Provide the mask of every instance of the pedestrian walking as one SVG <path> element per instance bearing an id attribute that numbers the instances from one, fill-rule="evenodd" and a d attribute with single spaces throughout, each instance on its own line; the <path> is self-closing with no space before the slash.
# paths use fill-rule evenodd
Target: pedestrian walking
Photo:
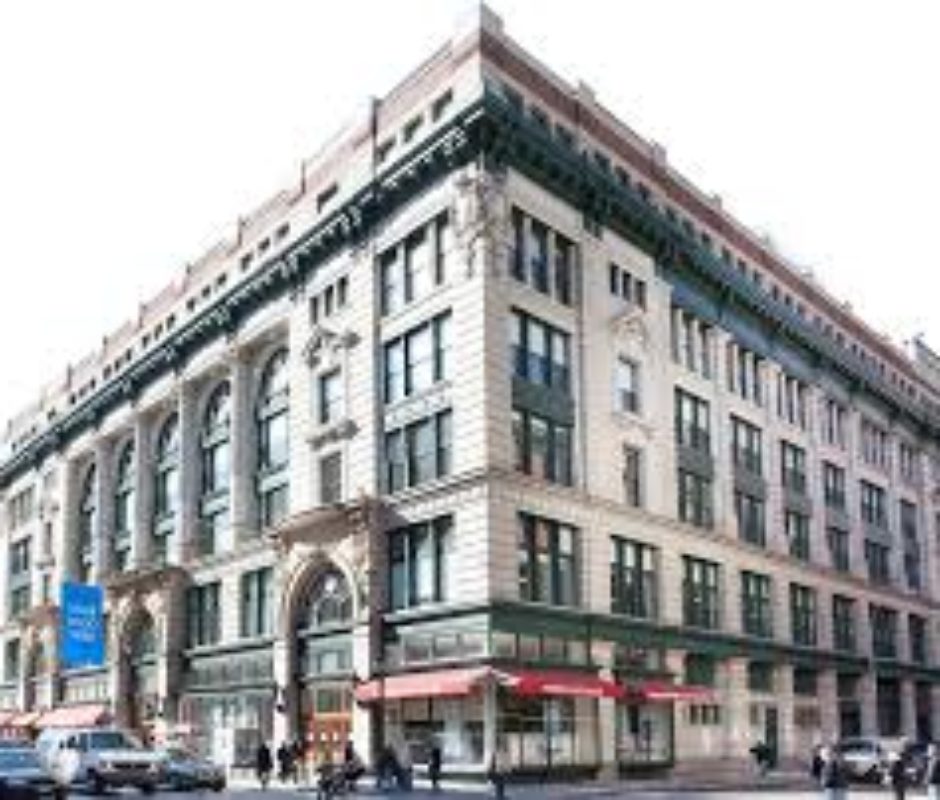
<path id="1" fill-rule="evenodd" d="M 846 772 L 839 753 L 831 747 L 823 747 L 820 753 L 821 762 L 820 783 L 823 793 L 823 797 L 827 800 L 846 800 L 848 782 Z"/>
<path id="2" fill-rule="evenodd" d="M 267 789 L 273 766 L 273 761 L 270 748 L 263 740 L 259 745 L 256 751 L 255 763 L 256 775 L 263 791 Z"/>
<path id="3" fill-rule="evenodd" d="M 928 800 L 940 800 L 940 752 L 936 744 L 929 744 L 927 751 L 927 766 L 925 776 L 925 782 L 927 786 L 927 790 Z"/>
<path id="4" fill-rule="evenodd" d="M 906 790 L 908 787 L 908 763 L 903 745 L 902 747 L 891 762 L 889 769 L 890 784 L 894 793 L 895 800 L 905 800 Z"/>
<path id="5" fill-rule="evenodd" d="M 769 747 L 761 741 L 759 741 L 751 747 L 749 751 L 754 760 L 758 774 L 762 777 L 766 776 L 769 767 L 770 755 Z"/>
<path id="6" fill-rule="evenodd" d="M 816 744 L 813 748 L 810 765 L 810 774 L 815 783 L 819 783 L 821 777 L 824 764 L 822 756 L 822 752 L 823 748 L 821 744 Z"/>
<path id="7" fill-rule="evenodd" d="M 282 784 L 286 784 L 292 778 L 293 762 L 293 754 L 292 749 L 285 740 L 278 748 L 276 754 L 279 772 L 279 779 Z"/>
<path id="8" fill-rule="evenodd" d="M 433 792 L 439 791 L 441 774 L 442 760 L 442 751 L 439 744 L 436 740 L 431 743 L 428 761 L 428 772 Z"/>

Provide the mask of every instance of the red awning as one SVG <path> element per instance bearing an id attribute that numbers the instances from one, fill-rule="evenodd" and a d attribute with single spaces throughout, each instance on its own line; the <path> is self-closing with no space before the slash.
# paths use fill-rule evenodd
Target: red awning
<path id="1" fill-rule="evenodd" d="M 621 698 L 625 696 L 625 689 L 613 681 L 602 678 L 595 674 L 574 672 L 559 670 L 500 670 L 496 674 L 499 681 L 517 694 L 525 696 L 553 696 L 606 698 Z"/>
<path id="2" fill-rule="evenodd" d="M 65 706 L 53 709 L 42 714 L 36 722 L 36 727 L 45 728 L 92 727 L 104 722 L 109 717 L 109 712 L 106 706 L 99 704 L 85 704 L 87 705 Z"/>
<path id="3" fill-rule="evenodd" d="M 713 697 L 714 692 L 711 688 L 674 684 L 664 681 L 650 681 L 629 686 L 627 692 L 628 698 L 634 698 L 648 702 L 693 701 L 699 701 Z"/>
<path id="4" fill-rule="evenodd" d="M 373 679 L 358 685 L 355 689 L 355 700 L 360 703 L 368 703 L 387 699 L 392 700 L 431 697 L 455 697 L 470 694 L 491 673 L 488 667 L 475 667 L 395 675 Z"/>
<path id="5" fill-rule="evenodd" d="M 36 721 L 40 716 L 40 712 L 36 711 L 31 711 L 27 712 L 21 712 L 17 713 L 6 723 L 6 727 L 19 728 L 28 728 L 33 726 Z"/>

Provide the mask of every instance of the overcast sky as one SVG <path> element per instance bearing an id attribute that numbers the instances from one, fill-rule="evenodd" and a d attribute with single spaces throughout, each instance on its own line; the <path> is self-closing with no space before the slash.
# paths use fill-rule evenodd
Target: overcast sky
<path id="1" fill-rule="evenodd" d="M 314 152 L 368 96 L 382 94 L 448 38 L 467 0 L 296 2 L 69 0 L 38 0 L 0 5 L 0 276 L 0 420 L 32 400 L 41 385 L 100 344 L 103 338 L 233 226 L 233 222 L 297 174 L 299 159 Z M 940 111 L 938 105 L 940 2 L 698 1 L 694 0 L 539 2 L 532 0 L 493 0 L 510 33 L 568 80 L 584 79 L 608 107 L 640 133 L 665 145 L 671 161 L 704 189 L 722 195 L 728 208 L 816 272 L 821 281 L 899 343 L 919 331 L 940 348 L 940 251 L 935 243 L 940 177 Z"/>

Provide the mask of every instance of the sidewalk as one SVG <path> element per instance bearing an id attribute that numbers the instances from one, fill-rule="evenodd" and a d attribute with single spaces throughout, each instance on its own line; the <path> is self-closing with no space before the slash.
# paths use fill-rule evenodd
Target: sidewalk
<path id="1" fill-rule="evenodd" d="M 721 778 L 712 777 L 697 779 L 690 776 L 602 781 L 589 781 L 582 783 L 531 783 L 509 784 L 507 794 L 514 800 L 551 800 L 565 798 L 613 798 L 641 792 L 668 793 L 742 791 L 783 791 L 812 789 L 813 785 L 805 772 L 779 770 L 762 777 L 756 775 Z M 404 797 L 479 798 L 492 796 L 492 787 L 481 782 L 463 781 L 443 781 L 439 794 L 432 793 L 428 782 L 421 779 L 415 780 L 415 790 L 410 793 L 377 791 L 370 775 L 361 784 L 354 797 Z M 275 793 L 310 795 L 314 792 L 313 787 L 284 785 L 273 781 L 268 790 Z M 244 778 L 230 780 L 231 789 L 258 789 L 257 780 Z"/>

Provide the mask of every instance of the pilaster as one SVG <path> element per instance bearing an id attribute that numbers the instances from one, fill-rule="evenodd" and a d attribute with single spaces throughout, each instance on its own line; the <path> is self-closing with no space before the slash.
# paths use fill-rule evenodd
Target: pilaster
<path id="1" fill-rule="evenodd" d="M 99 583 L 111 573 L 114 527 L 114 487 L 113 483 L 114 467 L 113 461 L 114 453 L 113 442 L 100 437 L 95 443 L 94 449 L 96 470 L 96 528 L 93 532 L 93 550 L 92 581 Z"/>
<path id="2" fill-rule="evenodd" d="M 148 420 L 139 414 L 134 421 L 134 495 L 135 501 L 133 526 L 131 544 L 130 562 L 132 567 L 141 567 L 148 564 L 152 556 L 153 498 L 154 476 L 154 458 L 151 445 L 152 433 Z"/>
<path id="3" fill-rule="evenodd" d="M 231 493 L 230 497 L 231 535 L 233 545 L 252 537 L 257 531 L 256 504 L 254 479 L 255 451 L 253 444 L 255 426 L 252 412 L 250 367 L 244 354 L 234 351 L 230 356 L 231 406 L 231 425 L 230 429 L 231 455 Z M 231 549 L 221 542 L 220 550 Z"/>
<path id="4" fill-rule="evenodd" d="M 200 428 L 198 414 L 196 387 L 191 383 L 181 383 L 179 389 L 178 404 L 179 426 L 179 499 L 177 513 L 175 540 L 171 542 L 169 556 L 171 563 L 183 564 L 192 557 L 197 539 L 199 514 L 198 509 L 201 474 L 200 452 L 199 447 Z"/>

